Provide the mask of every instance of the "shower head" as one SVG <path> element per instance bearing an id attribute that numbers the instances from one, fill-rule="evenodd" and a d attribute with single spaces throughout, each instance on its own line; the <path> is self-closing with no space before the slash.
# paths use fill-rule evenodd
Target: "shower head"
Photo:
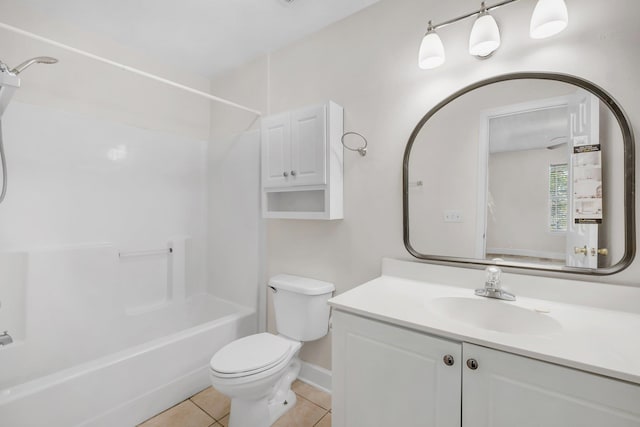
<path id="1" fill-rule="evenodd" d="M 43 56 L 41 57 L 36 57 L 28 60 L 20 64 L 11 70 L 11 73 L 17 75 L 23 71 L 30 66 L 36 63 L 49 64 L 54 64 L 58 62 L 57 58 Z"/>
<path id="2" fill-rule="evenodd" d="M 30 59 L 11 69 L 4 63 L 0 60 L 0 118 L 2 117 L 14 93 L 20 86 L 20 79 L 17 75 L 33 64 L 37 63 L 50 64 L 54 64 L 59 61 L 55 58 L 42 56 Z"/>

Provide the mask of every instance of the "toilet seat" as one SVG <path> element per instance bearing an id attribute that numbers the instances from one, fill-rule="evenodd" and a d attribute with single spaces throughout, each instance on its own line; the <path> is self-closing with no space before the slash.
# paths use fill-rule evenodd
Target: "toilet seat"
<path id="1" fill-rule="evenodd" d="M 261 333 L 239 339 L 225 346 L 214 355 L 210 362 L 210 367 L 216 377 L 223 378 L 234 378 L 251 376 L 271 369 L 287 361 L 292 355 L 292 350 L 299 348 L 300 344 L 286 338 L 268 333 Z"/>

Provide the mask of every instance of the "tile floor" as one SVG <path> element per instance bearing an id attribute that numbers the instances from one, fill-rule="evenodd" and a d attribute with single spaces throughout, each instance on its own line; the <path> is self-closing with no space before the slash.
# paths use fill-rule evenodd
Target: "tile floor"
<path id="1" fill-rule="evenodd" d="M 177 405 L 138 425 L 142 427 L 228 427 L 230 401 L 227 397 L 211 387 L 209 387 Z M 297 404 L 275 423 L 273 427 L 331 427 L 331 396 L 327 393 L 317 389 L 301 381 L 295 381 L 292 386 L 293 391 L 297 394 Z"/>

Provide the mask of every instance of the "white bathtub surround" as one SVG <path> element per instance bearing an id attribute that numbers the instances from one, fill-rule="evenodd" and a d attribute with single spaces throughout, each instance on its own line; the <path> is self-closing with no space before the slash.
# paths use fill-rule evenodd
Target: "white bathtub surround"
<path id="1" fill-rule="evenodd" d="M 167 132 L 159 132 L 13 101 L 3 118 L 4 138 L 10 170 L 10 189 L 0 211 L 0 264 L 12 264 L 0 274 L 0 329 L 15 333 L 15 342 L 0 349 L 0 375 L 0 424 L 14 425 L 95 426 L 134 425 L 208 386 L 207 363 L 213 353 L 229 342 L 256 331 L 255 301 L 246 308 L 206 294 L 206 210 L 207 142 Z"/>
<path id="2" fill-rule="evenodd" d="M 208 292 L 212 294 L 241 305 L 258 308 L 260 322 L 264 324 L 266 305 L 266 291 L 264 273 L 264 222 L 260 216 L 260 132 L 256 130 L 239 134 L 232 137 L 214 139 L 208 146 L 207 196 L 208 202 L 207 244 L 208 258 L 207 266 Z"/>
<path id="3" fill-rule="evenodd" d="M 190 264 L 193 289 L 187 290 L 195 293 L 204 291 L 205 264 L 204 259 L 206 220 L 206 164 L 207 142 L 164 132 L 152 131 L 114 122 L 13 101 L 3 117 L 4 144 L 6 149 L 10 183 L 6 198 L 0 210 L 0 252 L 20 252 L 90 244 L 97 242 L 112 242 L 122 251 L 166 248 L 169 240 L 177 236 L 192 236 Z"/>
<path id="4" fill-rule="evenodd" d="M 337 309 L 392 323 L 454 340 L 493 348 L 634 383 L 640 384 L 640 344 L 637 339 L 637 332 L 640 328 L 640 289 L 636 288 L 503 273 L 502 278 L 503 287 L 516 295 L 516 302 L 495 301 L 474 296 L 473 289 L 484 287 L 484 271 L 384 259 L 382 276 L 331 300 L 331 305 Z M 521 325 L 510 325 L 510 313 L 505 314 L 503 327 L 482 327 L 465 318 L 468 313 L 452 314 L 443 313 L 450 299 L 468 299 L 501 305 L 496 310 L 508 307 L 520 313 L 519 308 L 533 318 L 522 320 Z M 529 323 L 536 320 L 546 323 L 539 330 Z M 474 307 L 458 307 L 462 310 L 473 310 Z"/>
<path id="5" fill-rule="evenodd" d="M 24 339 L 26 318 L 25 317 L 26 293 L 26 287 L 28 260 L 26 253 L 6 253 L 0 255 L 0 332 L 7 331 L 14 341 Z"/>
<path id="6" fill-rule="evenodd" d="M 112 337 L 95 332 L 89 336 L 85 335 L 74 345 L 85 345 L 99 341 L 113 348 L 101 350 L 102 357 L 83 362 L 79 361 L 62 370 L 23 383 L 7 384 L 0 391 L 0 415 L 3 425 L 44 425 L 66 427 L 74 425 L 111 427 L 137 424 L 209 386 L 208 363 L 210 356 L 227 343 L 254 331 L 256 319 L 254 311 L 205 295 L 200 295 L 157 311 L 138 316 L 123 318 L 120 326 L 111 325 L 112 330 L 120 332 L 121 338 L 133 339 L 134 329 L 139 335 L 147 331 L 155 331 L 157 338 L 139 336 L 139 344 L 130 344 L 123 346 Z M 0 348 L 0 360 L 3 366 L 21 366 L 16 362 L 6 361 L 10 351 L 20 352 L 27 343 L 12 347 Z M 81 348 L 70 352 L 73 344 L 63 343 L 69 357 L 81 352 Z M 93 329 L 84 324 L 85 331 Z M 39 354 L 41 359 L 47 352 Z"/>

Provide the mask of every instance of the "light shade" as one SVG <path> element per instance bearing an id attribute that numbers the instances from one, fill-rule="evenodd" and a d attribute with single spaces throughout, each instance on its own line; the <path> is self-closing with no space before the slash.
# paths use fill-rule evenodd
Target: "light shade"
<path id="1" fill-rule="evenodd" d="M 549 37 L 554 35 L 564 30 L 568 24 L 568 11 L 564 0 L 538 0 L 532 16 L 530 27 L 530 34 L 531 38 L 538 39 Z"/>
<path id="2" fill-rule="evenodd" d="M 495 19 L 489 13 L 484 13 L 477 18 L 472 29 L 469 41 L 469 53 L 475 56 L 484 57 L 488 56 L 496 50 L 501 45 L 500 33 Z"/>
<path id="3" fill-rule="evenodd" d="M 439 36 L 433 31 L 429 31 L 424 37 L 420 46 L 418 62 L 420 68 L 425 69 L 431 69 L 439 66 L 445 62 L 445 53 L 443 44 Z"/>

